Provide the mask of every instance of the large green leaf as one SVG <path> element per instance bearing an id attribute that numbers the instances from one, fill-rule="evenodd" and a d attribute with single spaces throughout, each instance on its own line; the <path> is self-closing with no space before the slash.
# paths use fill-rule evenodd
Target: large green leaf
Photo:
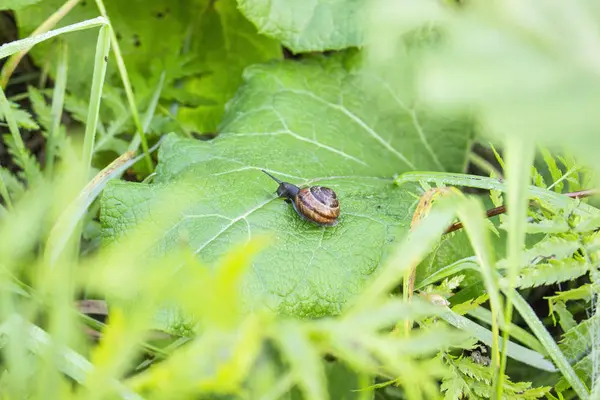
<path id="1" fill-rule="evenodd" d="M 260 302 L 281 313 L 305 316 L 337 314 L 344 303 L 357 292 L 386 256 L 389 243 L 396 241 L 407 229 L 416 200 L 408 191 L 393 184 L 392 175 L 414 169 L 440 169 L 457 170 L 463 167 L 471 133 L 470 125 L 459 121 L 450 121 L 421 113 L 410 105 L 400 105 L 378 81 L 361 75 L 350 60 L 342 57 L 318 57 L 300 62 L 287 61 L 252 67 L 245 72 L 246 83 L 228 106 L 220 135 L 212 141 L 204 142 L 169 136 L 161 147 L 155 184 L 116 183 L 106 189 L 102 203 L 102 224 L 105 239 L 118 241 L 144 218 L 157 218 L 168 205 L 160 203 L 159 194 L 172 190 L 174 183 L 192 181 L 181 189 L 189 205 L 182 218 L 169 228 L 155 250 L 164 251 L 185 241 L 205 261 L 212 262 L 234 243 L 264 232 L 275 233 L 274 244 L 258 255 L 244 284 L 245 299 L 250 306 Z M 261 168 L 297 185 L 320 184 L 336 190 L 341 203 L 340 223 L 332 228 L 321 228 L 303 221 L 275 194 L 276 184 L 261 172 Z M 366 78 L 370 91 L 363 90 Z"/>
<path id="2" fill-rule="evenodd" d="M 183 121 L 188 127 L 202 132 L 215 130 L 222 116 L 225 102 L 231 98 L 242 81 L 242 69 L 254 63 L 281 58 L 281 49 L 276 41 L 259 35 L 253 25 L 244 19 L 235 6 L 235 0 L 188 0 L 175 2 L 168 0 L 135 0 L 124 2 L 120 0 L 104 0 L 108 15 L 115 30 L 129 76 L 135 89 L 138 100 L 151 96 L 162 72 L 167 72 L 162 99 L 176 100 L 194 112 L 184 114 Z M 70 49 L 68 90 L 83 100 L 89 97 L 90 78 L 93 68 L 95 47 L 89 44 L 95 42 L 96 30 L 60 36 L 62 40 L 66 41 Z M 21 36 L 28 35 L 60 6 L 65 0 L 46 0 L 40 4 L 20 10 L 17 14 Z M 94 1 L 82 1 L 59 22 L 62 26 L 98 16 L 99 12 Z M 32 54 L 37 63 L 44 64 L 56 55 L 51 41 L 34 47 Z M 122 84 L 115 63 L 111 57 L 107 74 L 107 82 L 117 86 Z"/>
<path id="3" fill-rule="evenodd" d="M 283 0 L 238 0 L 239 7 L 246 17 L 256 25 L 260 32 L 279 40 L 287 47 L 296 52 L 335 50 L 362 45 L 362 28 L 365 15 L 363 11 L 366 0 L 309 0 L 305 1 Z"/>

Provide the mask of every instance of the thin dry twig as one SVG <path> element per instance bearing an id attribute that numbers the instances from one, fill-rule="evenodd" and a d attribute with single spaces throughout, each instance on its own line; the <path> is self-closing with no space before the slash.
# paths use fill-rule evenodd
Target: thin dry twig
<path id="1" fill-rule="evenodd" d="M 575 192 L 567 193 L 565 195 L 571 198 L 583 198 L 592 196 L 596 195 L 600 195 L 600 190 L 596 189 L 588 189 L 584 190 Z M 502 214 L 506 213 L 506 207 L 503 205 L 486 211 L 487 218 L 489 218 Z M 456 222 L 447 229 L 446 233 L 450 233 L 461 229 L 463 226 L 461 222 Z"/>

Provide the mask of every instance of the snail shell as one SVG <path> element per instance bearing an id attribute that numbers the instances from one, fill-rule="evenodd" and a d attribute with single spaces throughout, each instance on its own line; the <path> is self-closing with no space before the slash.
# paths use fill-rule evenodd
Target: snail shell
<path id="1" fill-rule="evenodd" d="M 338 223 L 337 219 L 340 214 L 339 202 L 336 193 L 332 190 L 326 187 L 316 186 L 300 189 L 293 203 L 294 207 L 298 214 L 309 220 L 325 226 L 333 226 Z"/>
<path id="2" fill-rule="evenodd" d="M 263 172 L 279 183 L 277 194 L 292 203 L 294 209 L 299 216 L 306 220 L 317 224 L 321 226 L 334 226 L 338 224 L 338 218 L 340 214 L 340 205 L 335 192 L 330 188 L 319 186 L 314 186 L 301 189 L 292 184 L 285 182 L 279 180 L 263 170 Z"/>

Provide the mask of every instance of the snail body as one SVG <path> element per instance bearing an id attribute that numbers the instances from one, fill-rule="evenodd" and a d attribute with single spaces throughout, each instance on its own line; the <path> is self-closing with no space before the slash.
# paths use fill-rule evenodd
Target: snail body
<path id="1" fill-rule="evenodd" d="M 263 172 L 280 184 L 277 190 L 278 196 L 286 199 L 286 202 L 291 203 L 297 214 L 304 219 L 322 226 L 334 226 L 338 224 L 338 218 L 340 214 L 340 206 L 335 192 L 330 188 L 319 186 L 313 186 L 305 188 L 300 188 L 294 185 L 280 180 L 263 170 Z"/>

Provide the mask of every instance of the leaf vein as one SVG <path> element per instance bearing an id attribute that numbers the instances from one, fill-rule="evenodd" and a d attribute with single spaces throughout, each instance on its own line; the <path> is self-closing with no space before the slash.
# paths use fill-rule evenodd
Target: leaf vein
<path id="1" fill-rule="evenodd" d="M 418 168 L 410 161 L 403 154 L 393 147 L 386 141 L 372 128 L 368 125 L 359 117 L 345 107 L 337 104 L 332 103 L 324 99 L 309 91 L 304 90 L 290 89 L 286 88 L 285 91 L 291 92 L 297 94 L 307 96 L 329 107 L 341 112 L 362 128 L 368 133 L 377 141 L 406 164 L 409 168 L 414 170 Z"/>

